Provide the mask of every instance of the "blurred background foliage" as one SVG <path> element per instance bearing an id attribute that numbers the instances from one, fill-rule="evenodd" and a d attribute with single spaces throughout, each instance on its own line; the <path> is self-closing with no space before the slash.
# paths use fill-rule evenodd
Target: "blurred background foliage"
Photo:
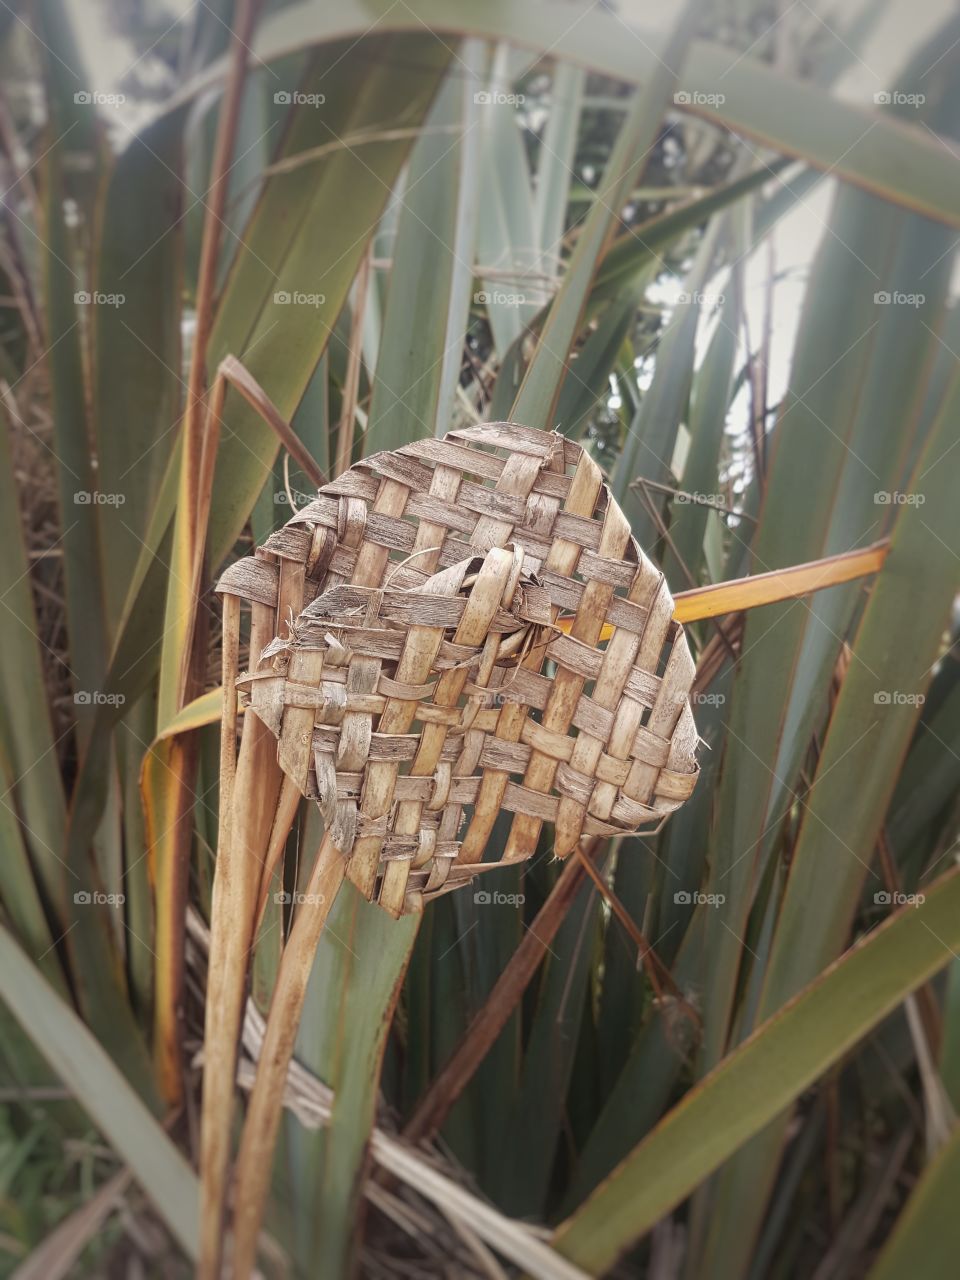
<path id="1" fill-rule="evenodd" d="M 415 1145 L 428 1164 L 509 1217 L 543 1224 L 555 1250 L 588 1273 L 707 1280 L 955 1275 L 960 1220 L 951 1199 L 960 1161 L 960 893 L 957 878 L 960 682 L 955 643 L 960 531 L 955 481 L 960 431 L 955 253 L 960 217 L 960 26 L 951 8 L 894 0 L 702 0 L 670 39 L 652 5 L 334 2 L 262 5 L 235 126 L 209 331 L 200 337 L 208 382 L 227 354 L 243 361 L 327 476 L 374 451 L 485 419 L 512 418 L 581 439 L 605 469 L 638 537 L 677 591 L 892 540 L 880 574 L 806 598 L 692 625 L 704 773 L 695 796 L 658 836 L 593 848 L 606 899 L 578 864 L 552 861 L 549 829 L 532 863 L 485 880 L 492 900 L 453 894 L 399 927 L 345 890 L 321 944 L 297 1044 L 297 1063 L 336 1092 L 328 1126 L 288 1113 L 277 1156 L 263 1265 L 269 1275 L 513 1275 L 492 1237 L 395 1173 L 368 1180 L 367 1143 L 374 1125 Z M 177 502 L 205 223 L 234 8 L 231 1 L 38 0 L 0 12 L 0 546 L 0 843 L 0 1267 L 22 1275 L 189 1275 L 196 1237 L 194 1176 L 206 934 L 217 827 L 217 694 L 186 707 L 173 688 L 194 603 L 181 569 L 189 513 Z M 217 570 L 287 519 L 312 488 L 268 424 L 230 390 L 216 464 L 196 625 L 198 695 L 218 683 Z M 271 901 L 255 947 L 249 1023 L 266 1011 L 290 912 Z M 319 815 L 305 806 L 289 841 L 282 888 L 303 881 L 319 841 Z"/>

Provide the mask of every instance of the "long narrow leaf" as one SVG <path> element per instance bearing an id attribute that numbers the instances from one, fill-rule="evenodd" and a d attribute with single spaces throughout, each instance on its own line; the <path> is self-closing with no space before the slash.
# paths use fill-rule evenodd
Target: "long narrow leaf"
<path id="1" fill-rule="evenodd" d="M 621 207 L 632 184 L 636 181 L 658 129 L 665 102 L 676 81 L 677 71 L 698 19 L 699 5 L 691 0 L 667 41 L 650 82 L 636 96 L 609 158 L 596 200 L 582 228 L 559 289 L 550 308 L 544 327 L 513 407 L 512 417 L 528 426 L 550 429 L 552 420 L 568 356 L 577 335 L 591 281 L 608 246 Z"/>
<path id="2" fill-rule="evenodd" d="M 174 1144 L 82 1022 L 41 977 L 7 931 L 0 924 L 0 994 L 43 1055 L 125 1161 L 187 1255 L 195 1258 L 198 1245 L 198 1185 L 194 1173 Z"/>
<path id="3" fill-rule="evenodd" d="M 907 1274 L 923 1275 L 924 1280 L 947 1280 L 955 1274 L 957 1257 L 960 1250 L 960 1219 L 956 1211 L 956 1190 L 960 1177 L 960 1130 L 927 1167 L 912 1194 L 879 1258 L 869 1273 L 869 1280 L 897 1280 Z"/>
<path id="4" fill-rule="evenodd" d="M 954 871 L 930 891 L 921 907 L 909 907 L 868 937 L 758 1030 L 684 1098 L 557 1233 L 554 1240 L 559 1252 L 599 1275 L 745 1141 L 776 1116 L 909 994 L 946 964 L 960 944 L 960 873 Z M 724 1117 L 723 1126 L 714 1123 L 718 1114 Z"/>
<path id="5" fill-rule="evenodd" d="M 821 86 L 802 82 L 765 63 L 718 44 L 699 41 L 692 44 L 683 73 L 683 89 L 703 102 L 697 113 L 775 150 L 792 155 L 893 202 L 956 227 L 960 225 L 960 164 L 948 149 L 922 129 L 875 110 L 872 102 L 860 105 L 826 94 Z M 659 71 L 658 37 L 647 30 L 634 31 L 620 18 L 593 11 L 589 22 L 571 20 L 566 11 L 543 0 L 529 0 L 521 7 L 502 2 L 465 9 L 449 0 L 418 0 L 380 14 L 377 30 L 433 31 L 511 41 L 631 83 L 648 83 Z M 268 62 L 311 41 L 358 38 L 368 30 L 368 15 L 337 7 L 320 10 L 308 3 L 290 6 L 263 26 L 254 51 Z M 170 110 L 217 82 L 224 68 L 215 63 L 173 100 Z"/>

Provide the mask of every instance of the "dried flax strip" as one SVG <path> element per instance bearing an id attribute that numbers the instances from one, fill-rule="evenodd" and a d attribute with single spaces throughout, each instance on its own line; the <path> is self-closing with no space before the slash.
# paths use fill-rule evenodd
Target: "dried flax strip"
<path id="1" fill-rule="evenodd" d="M 408 633 L 396 670 L 395 683 L 421 683 L 429 677 L 444 637 L 443 627 L 412 627 Z M 386 762 L 372 762 L 367 768 L 364 811 L 381 816 L 388 812 L 394 801 L 400 760 L 394 759 Z M 388 862 L 384 870 L 379 902 L 390 914 L 399 915 L 403 907 L 411 858 L 400 858 Z M 417 703 L 401 697 L 387 699 L 379 724 L 380 733 L 400 736 L 408 733 L 417 710 Z M 421 808 L 408 798 L 401 801 L 394 829 L 399 834 L 417 835 L 420 831 Z M 457 572 L 449 571 L 433 579 L 429 589 L 455 592 L 460 589 L 467 563 Z M 434 778 L 431 799 L 443 777 L 443 767 L 437 759 L 432 768 L 418 771 Z M 431 831 L 432 841 L 421 839 L 421 852 L 425 849 L 428 858 L 436 848 L 436 831 Z M 413 759 L 413 771 L 417 773 L 417 761 Z"/>
<path id="2" fill-rule="evenodd" d="M 542 722 L 546 729 L 566 736 L 586 680 L 580 675 L 560 665 L 557 671 Z M 570 631 L 570 637 L 592 647 L 598 641 L 613 592 L 609 585 L 595 579 L 587 583 Z M 540 818 L 528 813 L 518 813 L 514 819 L 505 850 L 505 858 L 518 860 L 531 856 L 535 849 L 541 826 Z M 620 558 L 630 541 L 630 527 L 619 507 L 611 500 L 607 505 L 600 545 L 600 554 L 609 558 Z M 548 753 L 534 752 L 524 776 L 523 785 L 528 790 L 546 792 L 552 786 L 558 763 L 557 759 Z"/>
<path id="3" fill-rule="evenodd" d="M 273 876 L 282 854 L 306 785 L 313 731 L 314 711 L 289 704 L 282 705 L 282 718 L 277 746 L 277 762 L 283 775 L 270 835 L 264 857 L 259 886 L 255 928 L 259 927 Z M 277 611 L 277 625 L 279 631 L 301 612 L 304 603 L 306 562 L 282 558 L 280 562 Z M 316 688 L 319 684 L 323 661 L 322 653 L 294 647 L 290 654 L 287 672 L 289 680 L 303 686 Z"/>
<path id="4" fill-rule="evenodd" d="M 627 598 L 645 609 L 644 629 L 638 632 L 629 628 L 616 627 L 605 651 L 592 696 L 594 702 L 613 713 L 609 740 L 619 731 L 618 746 L 629 734 L 628 724 L 635 718 L 637 729 L 644 704 L 624 696 L 624 688 L 638 658 L 657 661 L 671 620 L 671 603 L 662 574 L 639 551 L 639 564 Z M 580 838 L 587 809 L 600 819 L 609 819 L 616 791 L 612 784 L 598 779 L 592 787 L 590 803 L 584 804 L 567 795 L 561 796 L 556 820 L 555 854 L 562 858 L 573 852 Z M 588 779 L 597 778 L 606 742 L 601 738 L 582 731 L 576 739 L 569 760 L 569 768 Z M 610 757 L 623 760 L 633 740 L 630 736 L 621 753 L 608 746 Z"/>
<path id="5" fill-rule="evenodd" d="M 454 644 L 470 647 L 497 645 L 496 637 L 489 634 L 490 623 L 499 606 L 512 596 L 520 577 L 520 564 L 516 555 L 507 549 L 493 548 L 487 553 L 470 594 L 469 602 L 453 638 Z M 439 772 L 440 758 L 449 726 L 441 722 L 428 722 L 424 725 L 418 752 L 411 765 L 412 776 L 434 776 L 436 786 L 449 785 L 449 777 Z M 406 862 L 389 864 L 385 871 L 381 903 L 390 913 L 399 914 L 408 871 Z M 443 672 L 432 702 L 438 708 L 452 708 L 457 705 L 468 677 L 468 668 L 460 667 Z M 415 800 L 400 803 L 394 830 L 400 835 L 415 834 L 420 828 L 422 805 Z M 492 658 L 487 668 L 478 673 L 476 684 L 482 684 L 493 664 Z"/>
<path id="6" fill-rule="evenodd" d="M 211 945 L 206 1003 L 204 1041 L 207 1047 L 201 1106 L 201 1261 L 199 1272 L 206 1280 L 214 1280 L 219 1274 L 234 1098 L 234 1079 L 245 989 L 244 985 L 262 862 L 282 776 L 276 764 L 276 741 L 268 725 L 256 715 L 244 716 L 239 754 L 219 829 L 217 864 L 211 907 Z M 252 662 L 275 629 L 275 611 L 262 604 L 252 605 L 251 658 Z M 239 603 L 224 603 L 225 653 L 235 655 L 239 642 Z M 224 685 L 223 752 L 230 753 L 229 725 L 236 722 L 230 707 L 232 685 Z M 235 656 L 223 660 L 232 663 L 235 676 Z"/>
<path id="7" fill-rule="evenodd" d="M 420 685 L 427 681 L 444 638 L 443 627 L 411 626 L 403 645 L 392 683 Z M 363 798 L 363 815 L 370 818 L 386 817 L 393 805 L 399 760 L 368 763 Z M 401 736 L 409 733 L 417 708 L 417 701 L 397 695 L 387 699 L 380 715 L 378 731 L 381 735 Z M 411 558 L 426 573 L 431 573 L 436 565 L 446 530 L 442 525 L 420 522 Z M 391 914 L 400 915 L 403 906 L 409 862 L 402 860 L 389 865 L 384 872 L 380 901 Z M 460 471 L 438 464 L 431 480 L 429 493 L 434 500 L 453 502 L 459 489 Z M 454 573 L 423 587 L 430 594 L 455 594 L 461 589 L 463 574 Z"/>
<path id="8" fill-rule="evenodd" d="M 236 1280 L 244 1280 L 252 1274 L 256 1260 L 256 1249 L 273 1166 L 273 1151 L 282 1112 L 283 1093 L 304 1003 L 306 989 L 321 934 L 344 875 L 344 859 L 328 836 L 323 841 L 280 963 L 261 1054 L 238 1153 L 234 1193 L 234 1223 L 231 1273 Z"/>
<path id="9" fill-rule="evenodd" d="M 346 871 L 348 877 L 368 899 L 372 898 L 376 885 L 381 844 L 376 837 L 358 838 L 349 854 Z M 382 583 L 389 558 L 389 549 L 364 537 L 360 545 L 352 581 L 356 584 L 377 586 Z M 410 491 L 408 486 L 389 478 L 383 480 L 372 508 L 374 514 L 402 516 Z M 357 720 L 345 716 L 342 733 L 363 732 Z M 372 677 L 377 668 L 366 668 Z M 347 768 L 341 761 L 340 767 Z"/>
<path id="10" fill-rule="evenodd" d="M 463 839 L 459 861 L 466 863 L 480 862 L 501 807 L 509 778 L 508 772 L 488 769 L 484 771 L 472 821 Z M 566 512 L 578 515 L 592 514 L 603 487 L 602 475 L 598 466 L 586 453 L 581 453 L 564 506 Z M 569 576 L 575 571 L 581 552 L 580 546 L 565 539 L 555 539 L 543 565 L 544 570 L 563 576 Z M 496 738 L 506 742 L 518 742 L 527 716 L 527 707 L 522 703 L 509 702 L 501 708 L 495 732 Z M 534 650 L 523 663 L 525 670 L 538 672 L 544 660 L 543 650 Z M 553 609 L 551 620 L 555 622 L 560 609 Z"/>
<path id="11" fill-rule="evenodd" d="M 512 518 L 496 518 L 487 514 L 478 522 L 472 536 L 473 545 L 481 548 L 502 546 L 514 535 L 517 519 L 522 520 L 525 532 L 541 515 L 541 501 L 534 491 L 543 475 L 553 469 L 562 470 L 564 451 L 562 439 L 547 437 L 543 443 L 531 452 L 513 452 L 503 466 L 495 486 L 495 492 L 517 502 Z M 466 744 L 454 771 L 460 776 L 472 770 L 480 753 L 474 736 Z M 459 828 L 462 814 L 458 807 L 445 818 L 445 829 L 454 835 Z M 448 863 L 437 869 L 438 873 L 431 877 L 430 888 L 438 888 L 450 868 Z M 469 431 L 463 431 L 463 438 L 471 439 L 476 437 Z M 499 438 L 495 430 L 491 440 Z M 524 543 L 516 543 L 523 551 Z"/>

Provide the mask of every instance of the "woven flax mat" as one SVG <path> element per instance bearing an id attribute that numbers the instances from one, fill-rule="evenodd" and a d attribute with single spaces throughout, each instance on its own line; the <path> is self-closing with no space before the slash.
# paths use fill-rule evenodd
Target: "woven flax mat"
<path id="1" fill-rule="evenodd" d="M 239 681 L 241 700 L 277 737 L 279 766 L 305 796 L 315 798 L 354 884 L 395 916 L 466 882 L 493 864 L 482 862 L 493 824 L 502 810 L 514 815 L 502 859 L 510 863 L 532 856 L 544 821 L 555 825 L 555 853 L 566 857 L 583 835 L 620 835 L 653 828 L 690 796 L 697 778 L 697 735 L 688 699 L 695 668 L 664 577 L 639 548 L 597 465 L 579 446 L 558 435 L 494 422 L 369 457 L 340 476 L 254 552 L 224 572 L 217 589 L 250 603 L 259 632 L 275 636 Z"/>

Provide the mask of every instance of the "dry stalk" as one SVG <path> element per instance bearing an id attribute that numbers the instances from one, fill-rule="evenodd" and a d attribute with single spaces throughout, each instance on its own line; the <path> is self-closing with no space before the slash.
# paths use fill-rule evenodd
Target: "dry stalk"
<path id="1" fill-rule="evenodd" d="M 233 1280 L 249 1280 L 256 1261 L 257 1244 L 273 1167 L 273 1151 L 283 1107 L 284 1090 L 308 983 L 319 940 L 344 876 L 344 859 L 328 835 L 324 838 L 309 880 L 303 903 L 298 909 L 290 936 L 281 958 L 260 1059 L 237 1158 L 234 1193 L 234 1219 L 232 1271 Z"/>
<path id="2" fill-rule="evenodd" d="M 198 1273 L 202 1280 L 219 1280 L 237 1051 L 244 1000 L 245 982 L 262 861 L 279 790 L 280 774 L 276 764 L 276 743 L 268 728 L 256 716 L 245 715 L 235 775 L 228 765 L 228 790 L 221 807 L 217 861 L 211 909 L 211 932 L 204 1042 L 206 1046 L 201 1117 L 201 1254 Z M 229 758 L 235 739 L 235 683 L 232 689 L 225 684 L 221 751 Z M 272 612 L 261 605 L 254 608 L 253 658 L 272 629 Z M 226 637 L 227 609 L 238 618 L 239 601 L 234 607 L 224 604 Z"/>

